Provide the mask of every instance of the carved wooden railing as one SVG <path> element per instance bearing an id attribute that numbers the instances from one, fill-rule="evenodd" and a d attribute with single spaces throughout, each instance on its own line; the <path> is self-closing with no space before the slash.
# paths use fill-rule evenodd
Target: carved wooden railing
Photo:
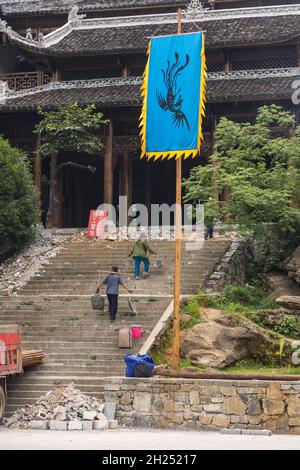
<path id="1" fill-rule="evenodd" d="M 51 79 L 51 75 L 47 73 L 39 71 L 37 72 L 11 73 L 9 74 L 0 74 L 0 80 L 8 83 L 9 89 L 16 91 L 24 90 L 33 88 L 50 83 Z"/>

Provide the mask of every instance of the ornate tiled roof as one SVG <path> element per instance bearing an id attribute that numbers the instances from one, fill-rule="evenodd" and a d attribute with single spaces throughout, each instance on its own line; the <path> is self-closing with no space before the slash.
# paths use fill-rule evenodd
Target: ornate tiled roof
<path id="1" fill-rule="evenodd" d="M 4 31 L 13 43 L 25 49 L 39 53 L 56 56 L 95 55 L 112 53 L 145 51 L 149 37 L 156 35 L 174 34 L 177 30 L 177 19 L 176 14 L 165 14 L 163 15 L 153 15 L 98 19 L 91 19 L 73 18 L 60 28 L 50 33 L 39 41 L 27 40 L 0 23 L 0 30 Z M 281 7 L 269 7 L 208 11 L 193 18 L 183 18 L 182 33 L 200 30 L 206 31 L 206 44 L 208 48 L 259 45 L 285 42 L 300 37 L 300 5 Z"/>
<path id="2" fill-rule="evenodd" d="M 56 103 L 66 104 L 76 102 L 82 105 L 94 103 L 102 108 L 109 107 L 116 107 L 141 106 L 140 88 L 142 81 L 141 77 L 65 82 L 53 82 L 47 85 L 19 92 L 8 91 L 6 98 L 0 97 L 0 111 L 34 111 L 38 105 L 49 107 Z M 292 85 L 296 78 L 300 79 L 300 68 L 296 69 L 286 69 L 236 72 L 225 73 L 214 73 L 209 75 L 207 87 L 207 103 L 240 101 L 289 100 L 292 94 Z"/>
<path id="3" fill-rule="evenodd" d="M 180 7 L 184 8 L 187 3 L 191 0 L 0 0 L 0 11 L 4 17 L 17 16 L 33 16 L 62 14 L 66 14 L 74 6 L 78 6 L 80 13 L 113 11 L 122 9 L 133 9 L 157 7 L 162 7 L 166 8 L 171 7 L 177 8 Z M 202 3 L 207 7 L 213 2 L 216 8 L 232 8 L 232 4 L 235 9 L 237 3 L 242 7 L 244 2 L 249 7 L 249 0 L 202 0 Z M 257 4 L 264 5 L 274 3 L 269 0 L 258 0 Z M 292 4 L 297 3 L 296 0 L 285 1 L 281 3 L 288 3 Z M 250 4 L 255 4 L 254 0 L 250 0 Z"/>
<path id="4" fill-rule="evenodd" d="M 45 14 L 66 13 L 74 6 L 78 6 L 81 13 L 85 13 L 90 11 L 113 10 L 128 8 L 137 8 L 161 6 L 179 6 L 187 4 L 189 0 L 106 0 L 2 0 L 0 3 L 0 8 L 4 16 L 38 15 Z"/>

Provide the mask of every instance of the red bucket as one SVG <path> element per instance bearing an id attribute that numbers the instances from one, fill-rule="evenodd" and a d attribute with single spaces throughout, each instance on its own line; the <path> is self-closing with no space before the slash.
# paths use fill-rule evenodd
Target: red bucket
<path id="1" fill-rule="evenodd" d="M 133 339 L 138 339 L 142 337 L 143 329 L 141 325 L 131 325 L 130 330 L 131 330 L 131 334 Z"/>

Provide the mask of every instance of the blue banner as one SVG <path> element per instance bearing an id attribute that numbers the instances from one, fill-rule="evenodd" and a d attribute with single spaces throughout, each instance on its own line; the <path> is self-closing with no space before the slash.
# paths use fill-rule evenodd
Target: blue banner
<path id="1" fill-rule="evenodd" d="M 195 156 L 199 153 L 202 139 L 202 119 L 204 114 L 205 98 L 205 86 L 206 70 L 203 33 L 194 33 L 171 36 L 155 37 L 151 39 L 148 52 L 149 56 L 144 76 L 143 90 L 144 102 L 141 119 L 142 133 L 142 156 L 159 158 L 186 157 L 190 155 Z"/>

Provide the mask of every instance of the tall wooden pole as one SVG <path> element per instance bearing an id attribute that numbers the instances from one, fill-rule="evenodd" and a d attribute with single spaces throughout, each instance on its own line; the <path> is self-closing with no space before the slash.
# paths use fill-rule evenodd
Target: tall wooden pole
<path id="1" fill-rule="evenodd" d="M 181 204 L 182 198 L 182 163 L 181 156 L 177 155 L 176 164 L 176 210 L 175 233 L 175 259 L 174 282 L 174 301 L 173 324 L 173 339 L 172 364 L 174 369 L 179 369 L 180 351 L 180 290 L 181 284 L 181 246 L 182 224 Z M 178 34 L 181 34 L 181 11 L 179 8 L 178 13 Z"/>

